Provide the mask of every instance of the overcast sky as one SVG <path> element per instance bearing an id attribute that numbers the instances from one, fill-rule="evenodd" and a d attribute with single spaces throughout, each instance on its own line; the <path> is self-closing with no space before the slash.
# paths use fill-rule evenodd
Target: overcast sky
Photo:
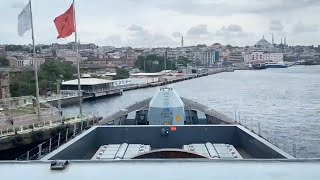
<path id="1" fill-rule="evenodd" d="M 320 24 L 320 0 L 196 0 L 77 0 L 76 5 L 79 40 L 83 43 L 91 42 L 101 45 L 147 47 L 169 46 L 173 47 L 180 46 L 181 35 L 184 36 L 186 46 L 200 44 L 210 45 L 216 42 L 234 45 L 252 45 L 264 36 L 271 43 L 271 34 L 274 33 L 276 42 L 279 43 L 281 37 L 287 36 L 288 45 L 316 45 L 320 44 L 319 28 Z M 56 40 L 57 33 L 53 22 L 54 18 L 67 10 L 71 4 L 73 0 L 32 0 L 36 38 L 36 43 L 51 43 L 55 42 L 62 43 L 71 41 L 75 38 L 72 36 L 63 40 Z M 19 37 L 17 31 L 17 17 L 23 7 L 27 4 L 28 0 L 0 0 L 0 44 L 27 44 L 31 42 L 31 32 L 26 33 L 24 37 Z"/>

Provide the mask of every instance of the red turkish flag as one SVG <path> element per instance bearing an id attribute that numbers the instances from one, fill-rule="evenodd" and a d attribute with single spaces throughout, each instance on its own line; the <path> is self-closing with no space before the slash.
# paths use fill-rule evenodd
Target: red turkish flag
<path id="1" fill-rule="evenodd" d="M 64 38 L 69 36 L 72 35 L 73 32 L 75 32 L 74 23 L 74 10 L 73 3 L 70 8 L 63 14 L 55 18 L 54 22 L 57 29 L 58 33 L 59 34 L 57 38 Z"/>

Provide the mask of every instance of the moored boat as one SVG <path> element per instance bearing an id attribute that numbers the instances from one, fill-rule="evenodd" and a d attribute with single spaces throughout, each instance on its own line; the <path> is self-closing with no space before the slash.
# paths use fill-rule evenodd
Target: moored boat
<path id="1" fill-rule="evenodd" d="M 267 67 L 265 63 L 255 63 L 257 64 L 252 64 L 252 68 L 255 69 L 266 69 Z"/>
<path id="2" fill-rule="evenodd" d="M 289 66 L 287 65 L 283 62 L 268 62 L 267 64 L 266 62 L 266 67 L 269 68 L 286 68 Z"/>

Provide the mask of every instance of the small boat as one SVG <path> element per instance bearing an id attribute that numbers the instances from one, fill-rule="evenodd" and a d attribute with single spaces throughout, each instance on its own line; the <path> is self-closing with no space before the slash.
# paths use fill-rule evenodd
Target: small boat
<path id="1" fill-rule="evenodd" d="M 252 64 L 252 68 L 255 69 L 260 69 L 258 70 L 264 69 L 268 68 L 267 67 L 265 63 L 255 63 L 257 64 Z"/>
<path id="2" fill-rule="evenodd" d="M 286 68 L 289 66 L 287 65 L 283 62 L 269 62 L 267 63 L 266 64 L 267 68 Z"/>

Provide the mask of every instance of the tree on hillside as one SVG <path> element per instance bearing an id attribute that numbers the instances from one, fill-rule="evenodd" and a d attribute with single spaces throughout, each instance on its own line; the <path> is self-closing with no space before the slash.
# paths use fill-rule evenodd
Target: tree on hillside
<path id="1" fill-rule="evenodd" d="M 226 44 L 226 49 L 230 50 L 231 49 L 234 47 L 229 44 L 227 46 Z"/>
<path id="2" fill-rule="evenodd" d="M 2 56 L 0 56 L 0 67 L 9 67 L 10 65 L 9 61 L 6 57 Z"/>
<path id="3" fill-rule="evenodd" d="M 188 63 L 190 63 L 192 62 L 188 60 L 188 58 L 181 56 L 180 55 L 176 61 L 176 63 L 184 66 L 187 66 Z"/>
<path id="4" fill-rule="evenodd" d="M 75 67 L 70 64 L 66 62 L 54 61 L 48 61 L 46 62 L 40 66 L 39 75 L 39 88 L 40 94 L 44 94 L 51 89 L 55 89 L 55 83 L 59 83 L 57 81 L 74 79 L 73 74 L 76 74 L 77 71 Z M 35 81 L 34 72 L 32 71 L 24 71 L 20 74 L 18 74 L 11 79 L 10 83 L 10 88 L 12 96 L 16 97 L 18 96 L 35 95 Z"/>
<path id="5" fill-rule="evenodd" d="M 152 55 L 148 55 L 145 57 L 140 55 L 135 63 L 135 67 L 139 68 L 140 70 L 144 71 L 144 64 L 145 66 L 145 71 L 148 73 L 159 72 L 163 70 L 164 70 L 164 61 L 165 61 L 163 56 Z"/>
<path id="6" fill-rule="evenodd" d="M 144 71 L 144 64 L 146 69 L 145 72 L 149 73 L 158 72 L 159 72 L 165 69 L 165 60 L 163 56 L 151 55 L 149 55 L 145 57 L 143 56 L 139 56 L 138 59 L 135 64 L 135 67 L 140 69 L 140 70 Z M 191 62 L 188 59 L 188 58 L 180 56 L 178 59 L 168 59 L 166 63 L 167 70 L 171 69 L 172 67 L 172 70 L 177 70 L 177 69 L 176 65 L 178 64 L 184 66 Z"/>
<path id="7" fill-rule="evenodd" d="M 123 68 L 116 68 L 116 75 L 113 79 L 115 80 L 120 79 L 125 79 L 129 78 L 130 75 L 129 71 Z"/>
<path id="8" fill-rule="evenodd" d="M 24 49 L 25 48 L 21 45 L 6 45 L 5 47 L 5 51 L 20 51 Z"/>

